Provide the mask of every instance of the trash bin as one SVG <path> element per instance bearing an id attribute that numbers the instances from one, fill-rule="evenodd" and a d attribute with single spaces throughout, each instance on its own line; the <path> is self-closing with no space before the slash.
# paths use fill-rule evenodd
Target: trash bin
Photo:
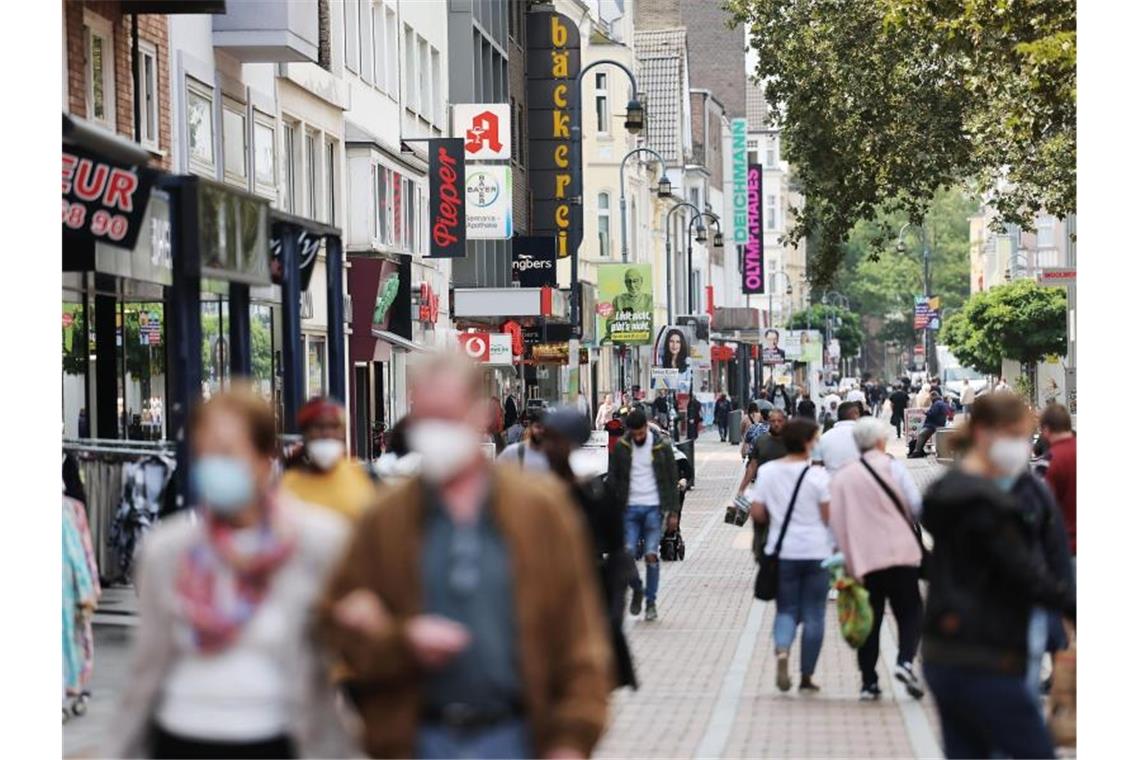
<path id="1" fill-rule="evenodd" d="M 952 436 L 954 431 L 951 427 L 944 427 L 937 430 L 934 435 L 935 455 L 937 461 L 944 464 L 949 464 L 953 462 L 955 458 L 951 445 Z"/>
<path id="2" fill-rule="evenodd" d="M 729 433 L 729 440 L 732 445 L 739 445 L 741 442 L 741 433 L 740 431 L 743 417 L 743 413 L 741 409 L 730 410 L 728 417 Z"/>

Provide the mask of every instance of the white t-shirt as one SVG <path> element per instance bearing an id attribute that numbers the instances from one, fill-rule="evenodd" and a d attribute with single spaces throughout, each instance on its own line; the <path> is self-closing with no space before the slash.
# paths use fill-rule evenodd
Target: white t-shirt
<path id="1" fill-rule="evenodd" d="M 834 540 L 820 513 L 820 504 L 829 501 L 829 474 L 819 467 L 811 467 L 804 479 L 797 497 L 791 521 L 779 555 L 785 559 L 825 559 L 833 553 Z M 759 468 L 756 479 L 747 494 L 750 501 L 763 503 L 771 519 L 765 553 L 773 553 L 795 485 L 807 464 L 803 462 L 791 462 L 781 459 L 766 463 Z"/>
<path id="2" fill-rule="evenodd" d="M 633 450 L 630 475 L 629 505 L 659 505 L 660 501 L 656 479 L 653 471 L 652 452 L 654 442 L 651 434 L 640 447 L 631 441 Z"/>
<path id="3" fill-rule="evenodd" d="M 860 453 L 854 440 L 853 433 L 855 422 L 851 420 L 840 420 L 827 432 L 821 436 L 817 449 L 818 459 L 822 461 L 829 475 L 833 475 L 846 464 L 859 458 Z"/>
<path id="4" fill-rule="evenodd" d="M 496 460 L 501 463 L 520 464 L 519 449 L 522 448 L 523 452 L 521 465 L 523 470 L 538 472 L 548 472 L 550 468 L 546 455 L 540 450 L 536 449 L 527 441 L 520 441 L 504 448 Z"/>
<path id="5" fill-rule="evenodd" d="M 850 402 L 857 401 L 866 404 L 866 397 L 864 392 L 858 388 L 853 388 L 846 394 L 846 401 Z"/>

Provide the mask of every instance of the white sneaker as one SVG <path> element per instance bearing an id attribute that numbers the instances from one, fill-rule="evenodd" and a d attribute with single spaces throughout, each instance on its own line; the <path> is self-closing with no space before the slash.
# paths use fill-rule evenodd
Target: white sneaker
<path id="1" fill-rule="evenodd" d="M 918 678 L 914 672 L 910 663 L 906 663 L 896 665 L 894 671 L 894 677 L 903 684 L 909 695 L 916 699 L 921 699 L 925 693 L 921 686 Z"/>

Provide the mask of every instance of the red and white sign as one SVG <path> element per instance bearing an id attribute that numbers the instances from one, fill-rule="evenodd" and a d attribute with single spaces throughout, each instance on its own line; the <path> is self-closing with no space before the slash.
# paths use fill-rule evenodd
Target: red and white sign
<path id="1" fill-rule="evenodd" d="M 429 283 L 425 282 L 420 284 L 419 299 L 419 320 L 424 323 L 433 324 L 437 323 L 439 308 L 439 297 L 433 290 Z"/>
<path id="2" fill-rule="evenodd" d="M 475 361 L 482 363 L 488 362 L 490 358 L 490 335 L 485 332 L 475 332 L 473 333 L 463 333 L 458 336 L 459 344 L 465 355 Z"/>
<path id="3" fill-rule="evenodd" d="M 1076 267 L 1043 267 L 1038 274 L 1037 280 L 1039 284 L 1048 286 L 1051 285 L 1066 285 L 1075 284 L 1076 280 Z"/>
<path id="4" fill-rule="evenodd" d="M 467 160 L 509 160 L 511 156 L 511 117 L 510 104 L 453 104 L 452 134 L 456 137 L 464 140 L 465 156 Z"/>

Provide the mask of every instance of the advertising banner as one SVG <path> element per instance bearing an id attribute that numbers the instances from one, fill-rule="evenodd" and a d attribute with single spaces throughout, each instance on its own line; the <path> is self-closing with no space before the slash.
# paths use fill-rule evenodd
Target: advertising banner
<path id="1" fill-rule="evenodd" d="M 573 91 L 575 80 L 581 67 L 581 43 L 577 23 L 556 11 L 527 13 L 527 128 L 530 165 L 528 175 L 533 204 L 529 230 L 533 235 L 554 237 L 558 259 L 576 255 L 582 239 L 582 207 L 570 202 L 581 193 L 571 168 L 572 144 L 572 127 L 581 126 L 580 108 L 575 107 L 578 94 Z"/>
<path id="2" fill-rule="evenodd" d="M 692 367 L 698 369 L 707 369 L 711 367 L 711 356 L 709 343 L 711 317 L 705 313 L 696 315 L 681 315 L 676 317 L 677 325 L 688 330 L 691 339 L 689 345 L 689 362 Z"/>
<path id="3" fill-rule="evenodd" d="M 654 341 L 653 354 L 653 366 L 675 369 L 683 373 L 688 371 L 692 366 L 690 355 L 690 347 L 694 339 L 691 328 L 678 325 L 666 325 L 660 328 Z"/>
<path id="4" fill-rule="evenodd" d="M 510 103 L 495 103 L 493 104 L 453 104 L 452 109 L 452 134 L 457 136 L 453 139 L 461 140 L 467 160 L 475 161 L 496 160 L 509 160 L 511 156 L 511 118 Z"/>
<path id="5" fill-rule="evenodd" d="M 512 263 L 514 275 L 522 287 L 557 287 L 557 278 L 555 242 L 554 237 L 539 237 L 519 236 L 512 241 Z"/>
<path id="6" fill-rule="evenodd" d="M 491 353 L 491 335 L 484 332 L 475 332 L 473 333 L 461 333 L 457 337 L 460 348 L 467 357 L 479 363 L 485 363 L 489 361 Z"/>
<path id="7" fill-rule="evenodd" d="M 763 242 L 761 225 L 762 165 L 749 163 L 747 171 L 747 238 L 743 248 L 742 275 L 742 293 L 747 294 L 762 294 L 764 290 Z"/>
<path id="8" fill-rule="evenodd" d="M 488 165 L 470 166 L 466 177 L 466 231 L 468 239 L 497 240 L 510 239 L 513 235 L 511 172 L 509 165 Z"/>
<path id="9" fill-rule="evenodd" d="M 923 329 L 936 330 L 940 328 L 940 296 L 914 296 L 914 329 L 919 330 Z"/>
<path id="10" fill-rule="evenodd" d="M 431 233 L 429 257 L 438 258 L 464 257 L 466 251 L 467 226 L 464 195 L 467 188 L 463 140 L 459 138 L 429 140 L 429 221 Z"/>
<path id="11" fill-rule="evenodd" d="M 784 348 L 787 359 L 805 363 L 821 363 L 823 358 L 823 345 L 820 332 L 815 330 L 791 330 L 784 333 Z"/>
<path id="12" fill-rule="evenodd" d="M 120 248 L 133 249 L 144 221 L 154 174 L 145 168 L 137 169 L 105 159 L 94 153 L 72 146 L 64 145 L 62 151 L 62 224 L 64 233 L 106 243 Z"/>
<path id="13" fill-rule="evenodd" d="M 736 118 L 731 120 L 732 156 L 732 206 L 733 242 L 743 247 L 748 241 L 748 181 L 747 118 Z"/>
<path id="14" fill-rule="evenodd" d="M 665 389 L 682 392 L 688 392 L 691 386 L 691 375 L 688 371 L 682 372 L 676 369 L 661 367 L 652 367 L 650 371 L 650 386 L 651 390 Z"/>
<path id="15" fill-rule="evenodd" d="M 569 342 L 556 342 L 554 343 L 539 343 L 531 346 L 531 357 L 534 362 L 542 363 L 569 364 Z"/>
<path id="16" fill-rule="evenodd" d="M 613 263 L 598 265 L 598 293 L 597 314 L 602 321 L 598 328 L 599 343 L 636 344 L 649 344 L 653 337 L 653 318 L 652 273 L 650 264 L 631 264 Z"/>
<path id="17" fill-rule="evenodd" d="M 767 328 L 763 334 L 763 341 L 761 345 L 761 353 L 763 364 L 768 365 L 782 364 L 789 360 L 787 353 L 785 331 L 774 328 Z"/>
<path id="18" fill-rule="evenodd" d="M 489 353 L 487 363 L 494 365 L 511 365 L 513 362 L 512 343 L 512 339 L 509 334 L 499 333 L 489 334 Z"/>
<path id="19" fill-rule="evenodd" d="M 270 269 L 271 279 L 274 284 L 280 284 L 284 281 L 283 242 L 287 236 L 293 236 L 296 240 L 297 253 L 300 275 L 300 287 L 303 292 L 308 290 L 317 259 L 323 242 L 323 236 L 294 224 L 274 221 L 271 226 L 270 252 L 271 256 Z"/>

